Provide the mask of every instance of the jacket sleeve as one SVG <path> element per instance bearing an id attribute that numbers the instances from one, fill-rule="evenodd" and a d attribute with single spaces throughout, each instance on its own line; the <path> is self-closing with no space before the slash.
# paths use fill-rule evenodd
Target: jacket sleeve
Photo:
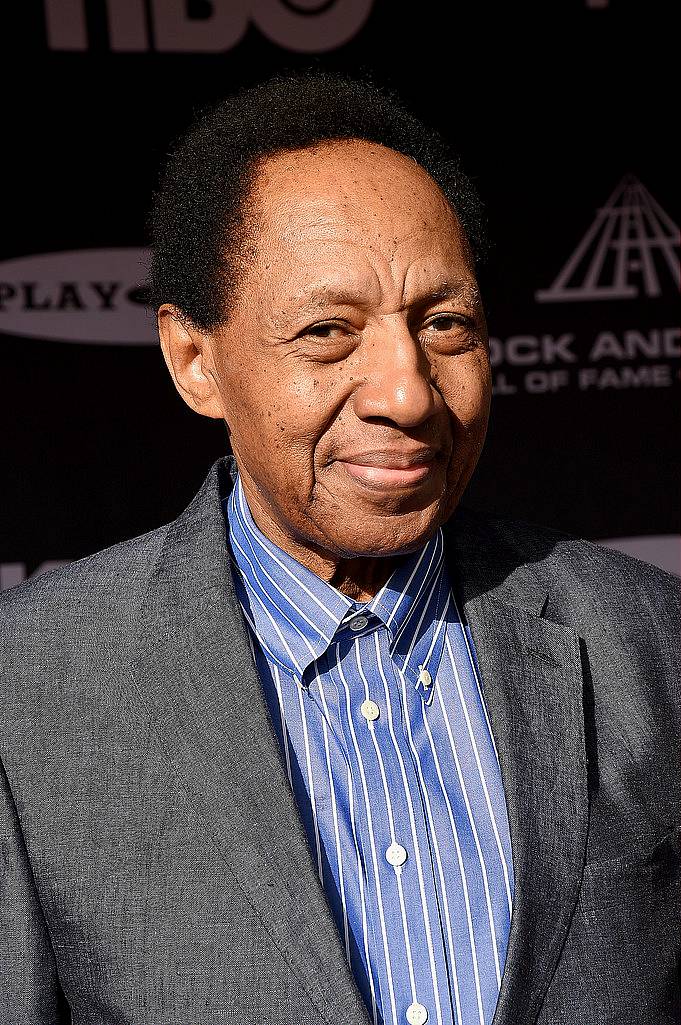
<path id="1" fill-rule="evenodd" d="M 14 803 L 4 768 L 0 762 L 0 1021 L 5 1025 L 68 1025 L 71 1021 L 70 1009 L 60 986 L 50 938 L 36 890 Z"/>

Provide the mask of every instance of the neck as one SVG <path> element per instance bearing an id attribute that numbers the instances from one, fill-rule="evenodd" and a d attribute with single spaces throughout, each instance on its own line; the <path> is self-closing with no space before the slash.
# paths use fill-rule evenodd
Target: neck
<path id="1" fill-rule="evenodd" d="M 370 600 L 385 584 L 400 561 L 401 557 L 390 557 L 381 559 L 361 558 L 340 561 L 328 582 L 343 594 L 357 602 L 365 602 Z"/>
<path id="2" fill-rule="evenodd" d="M 382 588 L 404 556 L 398 555 L 378 558 L 372 557 L 357 557 L 343 558 L 313 544 L 298 540 L 283 530 L 260 500 L 257 489 L 250 487 L 248 476 L 242 475 L 241 480 L 248 507 L 254 522 L 262 534 L 297 561 L 346 596 L 357 602 L 369 601 Z"/>

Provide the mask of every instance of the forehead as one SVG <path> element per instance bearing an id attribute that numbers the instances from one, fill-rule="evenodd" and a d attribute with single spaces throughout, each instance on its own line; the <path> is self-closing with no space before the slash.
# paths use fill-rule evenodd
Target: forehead
<path id="1" fill-rule="evenodd" d="M 274 242 L 295 245 L 307 240 L 356 242 L 397 248 L 406 241 L 430 237 L 431 244 L 437 236 L 444 244 L 466 248 L 464 236 L 455 213 L 436 183 L 414 160 L 384 146 L 359 140 L 346 140 L 326 143 L 309 149 L 277 154 L 267 159 L 258 169 L 251 192 L 251 202 L 259 222 L 259 231 Z"/>

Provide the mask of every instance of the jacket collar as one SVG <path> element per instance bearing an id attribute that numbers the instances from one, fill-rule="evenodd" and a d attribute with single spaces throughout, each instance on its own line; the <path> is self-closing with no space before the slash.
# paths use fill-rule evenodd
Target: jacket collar
<path id="1" fill-rule="evenodd" d="M 224 457 L 215 463 L 202 487 L 185 511 L 169 525 L 161 553 L 151 572 L 137 639 L 136 699 L 146 705 L 164 742 L 165 750 L 226 862 L 321 1019 L 331 1025 L 369 1022 L 312 859 L 264 701 L 225 550 L 228 538 L 221 503 L 233 487 L 234 461 Z M 472 634 L 501 767 L 510 823 L 515 879 L 515 897 L 508 953 L 494 1025 L 529 1025 L 534 1022 L 556 965 L 577 899 L 586 841 L 587 801 L 582 697 L 583 679 L 579 639 L 570 627 L 545 619 L 551 588 L 561 570 L 553 542 L 528 533 L 524 537 L 495 522 L 459 509 L 445 529 L 445 546 L 453 581 Z"/>

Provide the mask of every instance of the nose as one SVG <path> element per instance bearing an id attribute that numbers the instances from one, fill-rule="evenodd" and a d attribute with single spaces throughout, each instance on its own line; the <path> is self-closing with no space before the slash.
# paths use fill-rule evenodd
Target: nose
<path id="1" fill-rule="evenodd" d="M 427 421 L 441 406 L 440 398 L 432 383 L 430 363 L 418 340 L 413 338 L 405 323 L 385 329 L 369 343 L 361 386 L 354 392 L 354 412 L 361 420 L 377 420 L 404 428 L 413 428 Z"/>

